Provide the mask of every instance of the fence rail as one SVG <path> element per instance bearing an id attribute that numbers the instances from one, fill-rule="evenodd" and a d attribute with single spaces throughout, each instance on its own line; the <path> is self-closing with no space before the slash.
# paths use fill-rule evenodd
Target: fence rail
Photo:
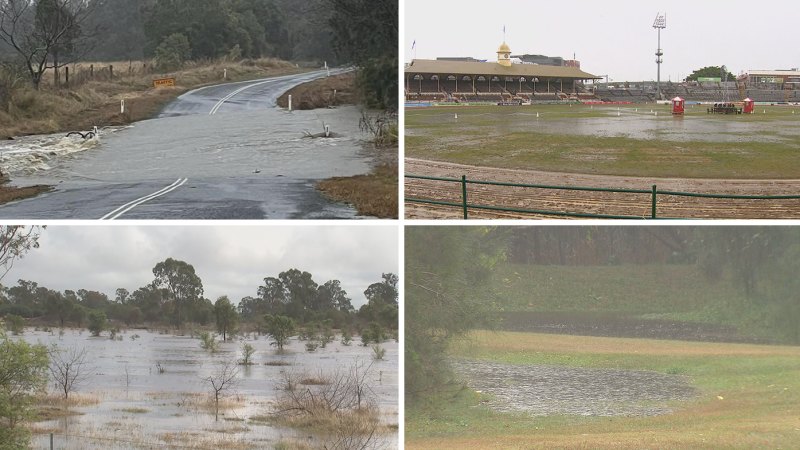
<path id="1" fill-rule="evenodd" d="M 464 220 L 469 220 L 469 210 L 478 210 L 562 217 L 606 219 L 618 219 L 641 220 L 670 219 L 670 217 L 659 217 L 658 212 L 658 203 L 659 197 L 669 196 L 691 198 L 745 200 L 800 200 L 800 195 L 752 195 L 695 193 L 665 190 L 659 190 L 655 184 L 649 189 L 604 188 L 596 187 L 547 185 L 543 184 L 528 184 L 492 181 L 470 180 L 464 175 L 460 179 L 406 174 L 404 178 L 409 179 L 461 184 L 461 201 L 457 203 L 452 201 L 417 198 L 406 196 L 405 202 L 412 203 L 461 208 Z M 476 185 L 533 189 L 630 194 L 641 194 L 650 196 L 649 215 L 642 216 L 560 211 L 505 207 L 470 203 L 468 185 Z"/>

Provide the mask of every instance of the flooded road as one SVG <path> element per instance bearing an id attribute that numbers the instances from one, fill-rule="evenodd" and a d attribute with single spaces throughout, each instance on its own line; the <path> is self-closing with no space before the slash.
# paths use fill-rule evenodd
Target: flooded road
<path id="1" fill-rule="evenodd" d="M 501 364 L 494 362 L 459 360 L 453 362 L 456 372 L 465 378 L 469 387 L 491 396 L 488 406 L 495 410 L 507 412 L 523 412 L 538 416 L 554 415 L 605 416 L 649 416 L 671 413 L 670 402 L 678 400 L 687 400 L 696 396 L 697 392 L 684 377 L 647 371 L 578 368 L 558 366 Z"/>
<path id="2" fill-rule="evenodd" d="M 34 448 L 49 448 L 49 432 L 56 433 L 57 449 L 87 449 L 164 448 L 165 443 L 203 448 L 271 448 L 282 439 L 302 440 L 317 448 L 323 442 L 307 430 L 302 432 L 273 425 L 266 419 L 282 380 L 281 372 L 288 371 L 316 376 L 349 370 L 356 362 L 370 368 L 365 380 L 377 399 L 383 424 L 396 425 L 398 420 L 398 344 L 392 341 L 381 344 L 387 351 L 384 361 L 372 361 L 372 348 L 359 346 L 356 340 L 350 347 L 336 341 L 313 353 L 306 353 L 304 343 L 293 339 L 280 356 L 264 337 L 221 343 L 219 352 L 212 355 L 201 348 L 199 339 L 132 329 L 121 334 L 122 340 L 111 340 L 107 337 L 93 338 L 86 331 L 67 330 L 65 334 L 28 331 L 22 338 L 31 343 L 57 344 L 60 348 L 85 348 L 89 356 L 90 376 L 84 385 L 79 387 L 73 395 L 87 405 L 72 408 L 79 414 L 62 419 L 36 423 L 34 429 Z M 253 366 L 239 366 L 238 381 L 233 391 L 226 397 L 219 422 L 214 421 L 213 408 L 209 408 L 209 383 L 203 380 L 223 362 L 241 358 L 241 346 L 244 341 L 256 348 Z M 380 436 L 385 448 L 397 448 L 397 433 Z M 165 371 L 159 374 L 158 366 Z"/>
<path id="3" fill-rule="evenodd" d="M 58 135 L 27 138 L 0 146 L 0 163 L 17 185 L 46 184 L 55 186 L 56 190 L 50 194 L 0 207 L 0 218 L 27 219 L 319 219 L 354 218 L 356 213 L 352 208 L 325 200 L 314 188 L 317 181 L 336 176 L 351 176 L 370 172 L 372 159 L 363 148 L 363 142 L 370 137 L 359 131 L 360 110 L 354 106 L 325 110 L 287 112 L 274 106 L 276 98 L 290 88 L 305 81 L 325 76 L 325 71 L 306 74 L 204 88 L 186 94 L 165 108 L 160 118 L 136 123 L 128 127 L 101 130 L 99 138 L 83 142 Z M 321 133 L 326 125 L 338 135 L 333 139 L 313 139 L 305 137 L 306 132 Z"/>

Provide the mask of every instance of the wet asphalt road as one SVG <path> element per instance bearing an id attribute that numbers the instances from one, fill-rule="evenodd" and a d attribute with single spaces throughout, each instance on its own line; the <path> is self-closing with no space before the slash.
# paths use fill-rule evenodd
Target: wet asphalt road
<path id="1" fill-rule="evenodd" d="M 325 70 L 303 74 L 202 88 L 185 94 L 164 109 L 158 119 L 138 123 L 129 129 L 101 137 L 101 144 L 96 148 L 52 162 L 50 169 L 29 174 L 11 175 L 15 185 L 46 184 L 55 186 L 55 191 L 38 197 L 0 206 L 0 218 L 22 220 L 95 219 L 111 220 L 162 219 L 216 220 L 281 219 L 346 219 L 356 217 L 353 208 L 325 200 L 314 188 L 316 181 L 334 176 L 348 176 L 368 172 L 369 159 L 361 152 L 356 112 L 347 109 L 288 113 L 274 106 L 278 97 L 294 86 L 326 75 Z M 343 132 L 346 138 L 327 141 L 301 138 L 305 130 L 319 131 L 324 124 L 330 124 L 332 129 Z"/>

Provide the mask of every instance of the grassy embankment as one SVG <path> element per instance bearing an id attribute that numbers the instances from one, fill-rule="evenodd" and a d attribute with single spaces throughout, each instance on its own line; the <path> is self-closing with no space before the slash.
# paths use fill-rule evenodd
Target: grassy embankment
<path id="1" fill-rule="evenodd" d="M 480 331 L 452 349 L 453 356 L 515 364 L 540 364 L 595 368 L 639 369 L 686 376 L 701 393 L 696 400 L 673 404 L 675 413 L 651 417 L 595 417 L 561 416 L 534 417 L 519 413 L 499 413 L 482 406 L 480 394 L 465 391 L 438 410 L 408 410 L 406 418 L 406 448 L 468 449 L 599 448 L 794 448 L 800 432 L 800 347 L 708 343 L 516 333 L 496 333 Z"/>
<path id="2" fill-rule="evenodd" d="M 441 107 L 407 110 L 406 115 L 406 155 L 410 157 L 491 167 L 591 174 L 656 177 L 756 179 L 795 179 L 800 172 L 800 161 L 796 157 L 796 150 L 800 145 L 800 136 L 792 132 L 800 121 L 800 116 L 789 107 L 758 107 L 759 114 L 732 116 L 708 115 L 705 107 L 689 108 L 685 117 L 673 118 L 668 106 L 621 105 L 621 116 L 617 117 L 617 107 L 601 107 L 554 105 L 536 105 L 517 107 L 478 106 L 474 107 Z M 744 127 L 731 128 L 732 123 L 748 125 Z M 651 108 L 658 116 L 649 114 Z"/>
<path id="3" fill-rule="evenodd" d="M 744 293 L 732 274 L 724 273 L 718 281 L 710 281 L 697 266 L 690 264 L 670 264 L 593 266 L 520 265 L 508 264 L 501 270 L 495 271 L 494 283 L 498 288 L 498 308 L 506 312 L 567 312 L 598 313 L 646 319 L 657 319 L 734 326 L 742 336 L 774 340 L 778 338 L 766 323 L 763 314 Z"/>
<path id="4" fill-rule="evenodd" d="M 142 63 L 94 63 L 95 75 L 94 80 L 88 79 L 90 62 L 71 66 L 71 86 L 57 89 L 52 86 L 52 75 L 46 77 L 39 91 L 35 91 L 25 80 L 17 80 L 10 91 L 7 109 L 0 108 L 0 139 L 8 139 L 14 136 L 63 132 L 74 130 L 88 130 L 95 126 L 121 125 L 153 117 L 168 103 L 186 91 L 202 86 L 224 82 L 223 73 L 227 68 L 227 81 L 237 81 L 302 72 L 303 70 L 288 62 L 274 59 L 263 59 L 239 62 L 219 61 L 208 63 L 190 63 L 182 70 L 170 73 L 153 73 Z M 47 186 L 17 187 L 0 185 L 0 204 L 11 201 L 35 196 L 51 189 Z M 154 78 L 175 77 L 176 87 L 155 89 L 152 83 Z M 124 99 L 126 103 L 126 114 L 120 114 L 120 102 Z M 114 78 L 110 80 L 108 73 L 108 65 L 114 65 Z"/>
<path id="5" fill-rule="evenodd" d="M 376 155 L 378 162 L 370 174 L 351 177 L 336 177 L 320 182 L 317 187 L 322 193 L 333 200 L 353 204 L 361 215 L 383 218 L 398 218 L 398 170 L 397 157 L 399 149 L 397 138 L 399 128 L 395 125 L 388 128 L 389 137 L 381 141 L 377 140 L 371 144 Z M 288 107 L 288 95 L 292 95 L 293 107 L 301 110 L 331 107 L 346 104 L 356 104 L 359 100 L 355 87 L 355 73 L 350 73 L 310 82 L 294 88 L 279 98 L 278 105 L 282 107 Z"/>

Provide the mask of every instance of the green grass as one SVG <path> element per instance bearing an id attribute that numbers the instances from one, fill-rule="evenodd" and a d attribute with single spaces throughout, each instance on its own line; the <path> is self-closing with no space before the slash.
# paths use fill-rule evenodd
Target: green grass
<path id="1" fill-rule="evenodd" d="M 797 420 L 800 391 L 800 347 L 791 347 L 687 342 L 510 333 L 475 332 L 470 339 L 451 348 L 453 356 L 506 363 L 562 365 L 576 367 L 649 370 L 687 376 L 700 392 L 698 399 L 674 404 L 676 413 L 654 417 L 589 417 L 565 416 L 533 417 L 518 413 L 503 413 L 492 411 L 482 404 L 479 394 L 466 391 L 448 399 L 435 409 L 410 408 L 406 414 L 406 448 L 474 448 L 716 448 L 792 448 L 800 432 Z"/>
<path id="2" fill-rule="evenodd" d="M 617 107 L 601 107 L 554 105 L 538 105 L 518 107 L 479 106 L 475 107 L 438 107 L 406 111 L 406 154 L 410 157 L 492 167 L 595 174 L 660 177 L 712 178 L 796 178 L 800 172 L 800 158 L 796 157 L 800 144 L 800 136 L 794 131 L 800 122 L 800 116 L 787 107 L 758 107 L 758 111 L 767 110 L 767 114 L 728 116 L 708 115 L 703 107 L 691 108 L 684 118 L 672 118 L 668 106 L 640 105 L 621 106 L 622 117 L 617 117 Z M 631 134 L 630 126 L 642 127 L 640 134 Z M 651 109 L 660 112 L 658 117 L 648 114 Z M 742 126 L 731 130 L 731 123 Z"/>
<path id="3" fill-rule="evenodd" d="M 694 264 L 579 266 L 506 264 L 501 270 L 495 270 L 493 282 L 499 292 L 497 296 L 504 311 L 581 311 L 622 312 L 634 314 L 680 314 L 683 318 L 688 314 L 703 316 L 717 312 L 711 308 L 724 301 L 743 300 L 741 290 L 727 277 L 715 283 L 708 280 Z"/>

